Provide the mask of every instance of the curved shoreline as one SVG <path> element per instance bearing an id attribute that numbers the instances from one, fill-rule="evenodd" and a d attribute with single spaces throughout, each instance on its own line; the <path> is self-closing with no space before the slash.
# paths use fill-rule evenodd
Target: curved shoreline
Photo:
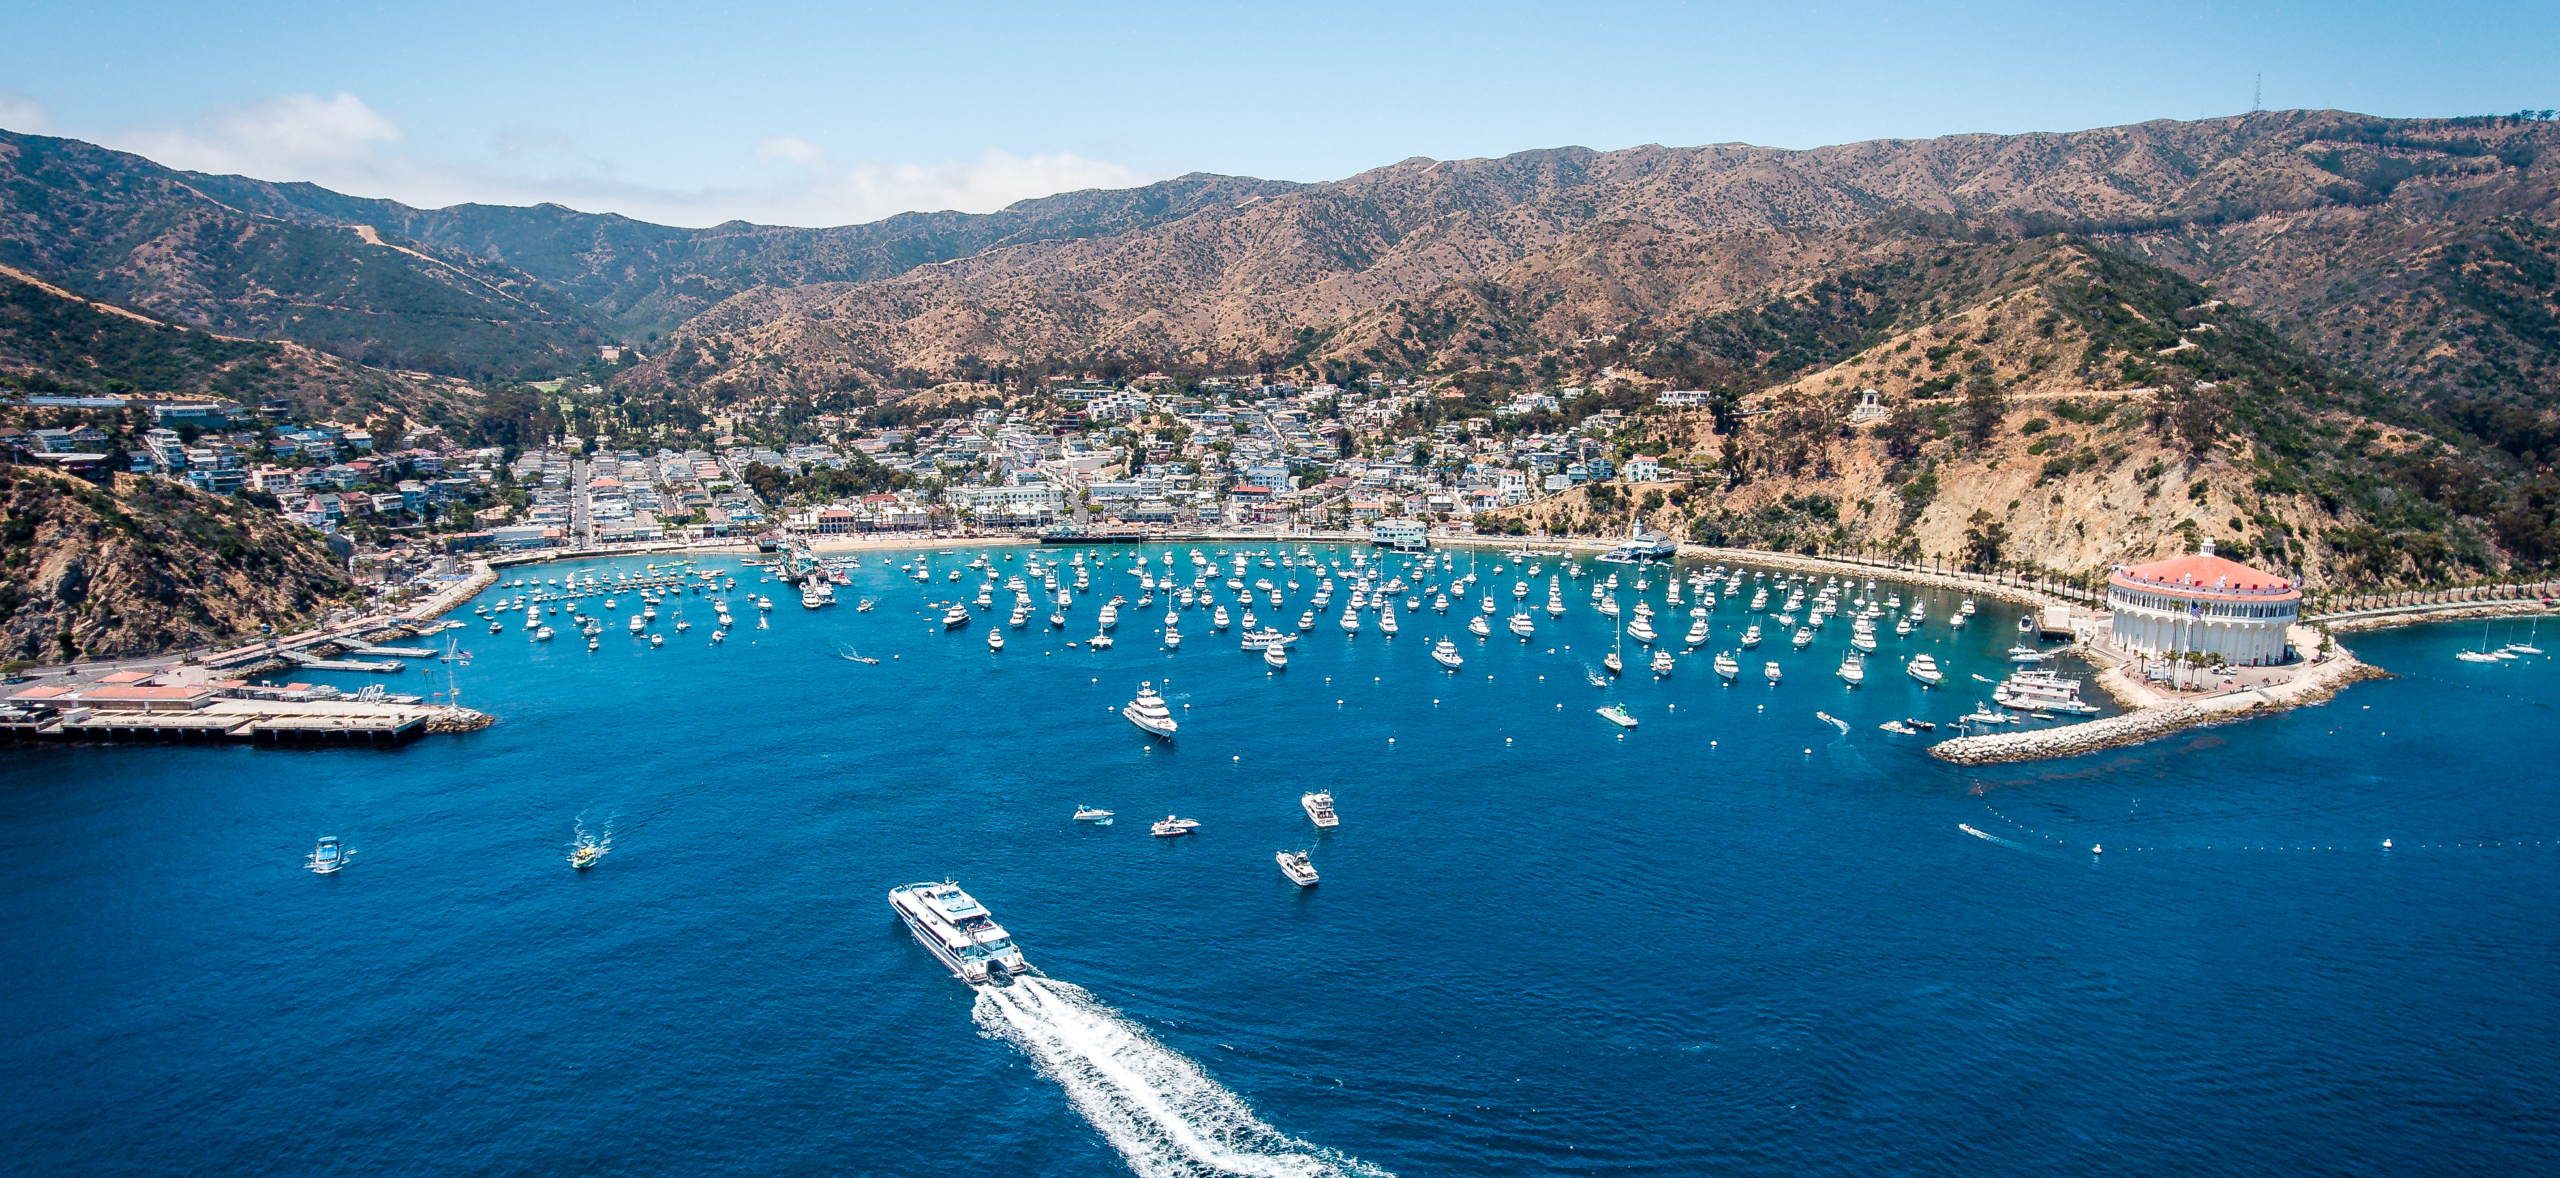
<path id="1" fill-rule="evenodd" d="M 2164 696 L 2127 674 L 2120 663 L 2080 640 L 2067 649 L 2093 664 L 2097 684 L 2128 711 L 2104 719 L 2021 732 L 1988 733 L 1954 738 L 1929 746 L 1932 757 L 1966 766 L 2058 759 L 2147 742 L 2193 728 L 2219 725 L 2326 702 L 2352 683 L 2389 676 L 2334 640 L 2284 683 L 2196 695 Z M 1988 576 L 1827 557 L 1685 544 L 1677 545 L 1678 557 L 1819 573 L 1886 579 L 1956 591 L 2039 609 L 2060 605 L 2102 618 L 2104 610 L 2087 603 Z M 2438 622 L 2556 613 L 2536 600 L 2443 603 L 2400 608 L 2295 628 L 2295 649 L 2316 651 L 2324 637 Z M 1431 543 L 1446 547 L 1517 549 L 1588 557 L 1616 544 L 1611 538 L 1432 536 Z M 1038 544 L 1037 538 L 1014 535 L 945 535 L 851 538 L 811 545 L 839 551 L 922 546 L 1004 546 Z M 1365 533 L 1313 534 L 1212 530 L 1166 534 L 1149 542 L 1371 543 Z M 493 582 L 495 568 L 577 559 L 674 554 L 662 550 L 613 552 L 552 550 L 475 564 Z M 753 554 L 753 547 L 732 544 L 673 550 L 688 553 Z M 443 612 L 471 594 L 463 594 L 431 612 L 411 611 L 418 620 Z"/>

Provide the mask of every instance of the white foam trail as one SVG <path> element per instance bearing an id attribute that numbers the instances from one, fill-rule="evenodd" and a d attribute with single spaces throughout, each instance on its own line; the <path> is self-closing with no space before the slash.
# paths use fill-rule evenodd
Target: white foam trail
<path id="1" fill-rule="evenodd" d="M 2024 850 L 2028 849 L 2016 843 L 1973 827 L 1968 824 L 1960 823 L 1959 828 L 1965 832 L 1974 836 L 1996 844 L 2016 849 Z"/>
<path id="2" fill-rule="evenodd" d="M 1103 1134 L 1140 1178 L 1210 1175 L 1245 1175 L 1269 1178 L 1393 1177 L 1378 1167 L 1287 1136 L 1260 1120 L 1242 1098 L 1213 1080 L 1191 1059 L 1161 1044 L 1140 1027 L 1076 986 L 1050 979 L 1024 977 L 1005 987 L 979 986 L 974 1018 L 984 1032 L 1012 1043 L 1034 1062 L 1041 1074 L 1060 1085 L 1079 1114 Z"/>

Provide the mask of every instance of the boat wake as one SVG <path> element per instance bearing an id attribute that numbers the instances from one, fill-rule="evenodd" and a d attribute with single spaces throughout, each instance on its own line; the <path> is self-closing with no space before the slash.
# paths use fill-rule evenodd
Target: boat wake
<path id="1" fill-rule="evenodd" d="M 1243 1099 L 1216 1082 L 1191 1059 L 1163 1045 L 1142 1028 L 1077 986 L 1046 978 L 1022 977 L 1005 986 L 979 986 L 974 1018 L 984 1034 L 1009 1042 L 1031 1059 L 1041 1074 L 1060 1085 L 1074 1108 L 1112 1144 L 1139 1178 L 1202 1175 L 1250 1175 L 1287 1178 L 1357 1175 L 1387 1178 L 1387 1170 L 1290 1137 L 1261 1121 Z"/>
<path id="2" fill-rule="evenodd" d="M 2032 849 L 2012 841 L 1992 834 L 1968 824 L 1959 823 L 1959 829 L 1970 835 L 1998 845 L 2024 851 Z"/>

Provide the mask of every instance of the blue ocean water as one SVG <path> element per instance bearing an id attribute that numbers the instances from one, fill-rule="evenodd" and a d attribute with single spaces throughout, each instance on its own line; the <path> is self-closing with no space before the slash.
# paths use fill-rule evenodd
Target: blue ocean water
<path id="1" fill-rule="evenodd" d="M 1615 1173 L 2352 1174 L 2549 1172 L 2559 1160 L 2560 840 L 2550 662 L 2456 663 L 2476 625 L 2358 636 L 2358 653 L 2400 677 L 2356 686 L 2330 704 L 2072 762 L 1961 770 L 1874 726 L 1897 715 L 1949 720 L 1987 693 L 2017 611 L 1992 600 L 1961 635 L 1943 625 L 1959 597 L 1929 589 L 1930 625 L 1884 647 L 1864 688 L 1831 678 L 1849 629 L 1836 619 L 1807 653 L 1766 642 L 1728 688 L 1704 664 L 1743 624 L 1739 602 L 1719 606 L 1713 640 L 1669 677 L 1587 683 L 1612 632 L 1576 583 L 1533 641 L 1467 638 L 1460 610 L 1346 637 L 1326 614 L 1276 674 L 1192 612 L 1170 656 L 1132 616 L 1106 653 L 1062 646 L 1092 631 L 1092 596 L 1063 634 L 1032 625 L 990 655 L 980 625 L 946 634 L 930 606 L 957 587 L 909 582 L 873 561 L 844 593 L 882 604 L 804 613 L 792 596 L 712 649 L 706 624 L 654 651 L 609 628 L 600 649 L 466 630 L 465 701 L 504 717 L 489 731 L 383 751 L 13 748 L 0 753 L 0 1001 L 7 1014 L 0 1158 L 24 1174 L 596 1172 L 618 1174 Z M 1053 981 L 983 998 L 949 977 L 895 922 L 886 889 L 949 875 L 984 899 Z M 1141 679 L 1162 684 L 1184 728 L 1166 747 L 1115 715 Z M 614 833 L 604 864 L 577 874 L 562 859 L 576 822 Z M 331 878 L 300 869 L 316 835 L 345 838 L 355 863 Z M 1302 892 L 1277 874 L 1274 851 L 1310 847 L 1324 882 Z M 1921 648 L 1948 663 L 1949 686 L 1926 694 L 1898 666 Z M 1315 834 L 1296 799 L 1331 788 L 1344 825 Z M 1203 821 L 1196 837 L 1150 839 L 1145 820 L 1172 811 Z M 1444 632 L 1468 654 L 1457 674 L 1426 657 Z M 1642 719 L 1627 735 L 1592 714 L 1611 700 Z M 1112 827 L 1072 824 L 1078 804 L 1117 809 Z"/>

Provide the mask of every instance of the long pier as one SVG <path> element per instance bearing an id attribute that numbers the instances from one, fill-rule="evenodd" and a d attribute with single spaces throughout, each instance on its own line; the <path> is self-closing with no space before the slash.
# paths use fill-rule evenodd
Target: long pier
<path id="1" fill-rule="evenodd" d="M 253 715 L 189 713 L 92 713 L 82 717 L 39 724 L 15 723 L 0 725 L 0 732 L 22 739 L 124 743 L 166 743 L 395 745 L 412 740 L 428 731 L 429 716 L 422 711 L 368 715 L 292 715 L 268 717 Z"/>

